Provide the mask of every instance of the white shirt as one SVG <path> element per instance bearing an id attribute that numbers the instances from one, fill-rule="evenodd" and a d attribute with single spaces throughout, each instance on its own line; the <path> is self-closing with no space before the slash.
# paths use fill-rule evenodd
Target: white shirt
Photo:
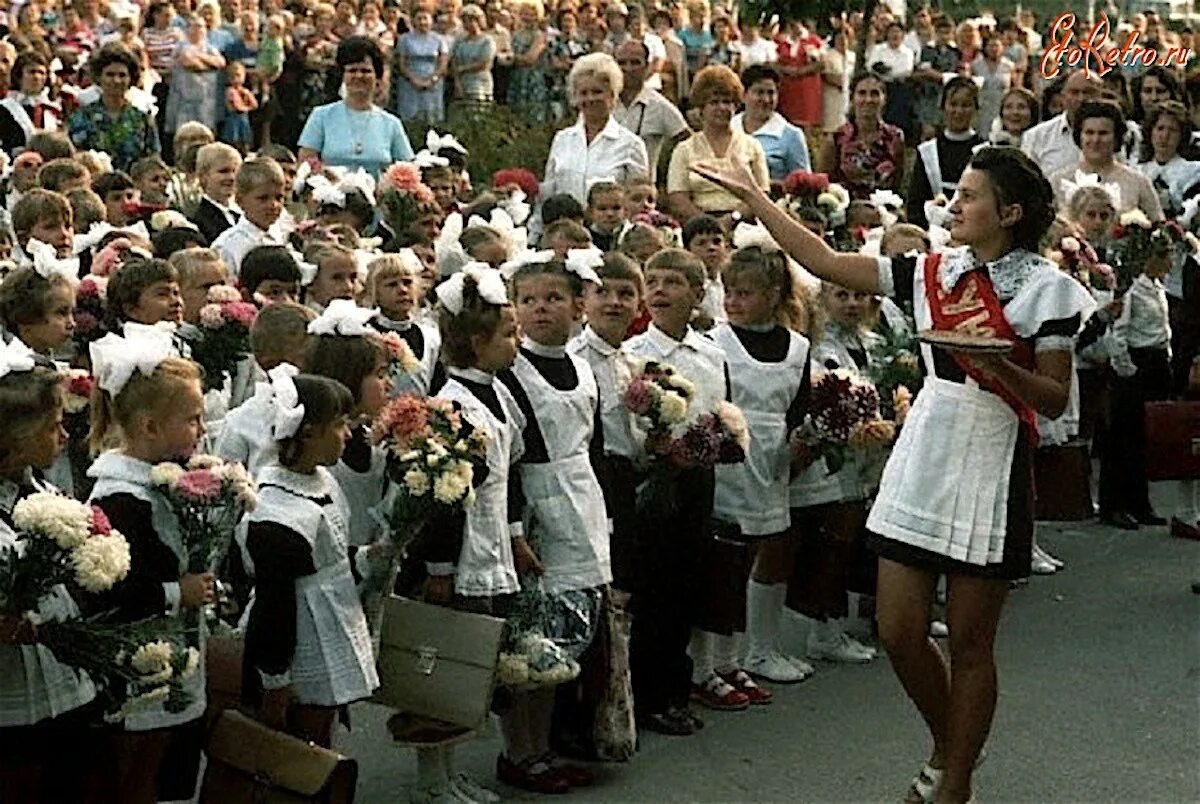
<path id="1" fill-rule="evenodd" d="M 567 352 L 587 362 L 595 375 L 600 397 L 600 416 L 603 429 L 604 446 L 606 454 L 621 456 L 632 459 L 639 456 L 641 449 L 633 434 L 631 413 L 624 407 L 623 390 L 632 378 L 632 359 L 624 347 L 614 347 L 589 327 L 585 327 L 580 334 L 574 337 L 567 345 Z"/>
<path id="2" fill-rule="evenodd" d="M 650 175 L 646 145 L 638 136 L 611 117 L 603 129 L 588 144 L 581 115 L 576 124 L 557 133 L 551 146 L 540 194 L 542 199 L 561 193 L 568 193 L 586 207 L 588 187 L 597 180 L 611 180 L 619 183 L 636 176 L 645 177 Z"/>
<path id="3" fill-rule="evenodd" d="M 775 63 L 778 59 L 777 46 L 773 41 L 759 37 L 754 43 L 740 42 L 735 45 L 741 54 L 741 63 L 743 68 L 756 64 L 767 63 Z"/>
<path id="4" fill-rule="evenodd" d="M 629 353 L 635 356 L 652 358 L 670 364 L 695 385 L 697 390 L 695 402 L 689 407 L 692 415 L 714 410 L 718 403 L 728 398 L 728 391 L 724 353 L 712 340 L 700 334 L 690 327 L 682 340 L 676 340 L 651 323 L 647 331 L 630 339 L 625 343 Z"/>
<path id="5" fill-rule="evenodd" d="M 1136 373 L 1136 368 L 1127 352 L 1131 349 L 1169 349 L 1171 333 L 1169 324 L 1167 295 L 1162 282 L 1142 274 L 1135 279 L 1125 297 L 1125 303 L 1121 315 L 1113 325 L 1113 339 L 1110 354 L 1114 371 L 1120 376 L 1127 377 Z"/>
<path id="6" fill-rule="evenodd" d="M 649 167 L 651 171 L 657 166 L 663 143 L 689 130 L 685 119 L 679 109 L 656 90 L 644 86 L 634 100 L 627 106 L 617 97 L 611 116 L 623 126 L 640 137 L 646 146 Z M 650 179 L 655 178 L 651 172 Z"/>
<path id="7" fill-rule="evenodd" d="M 262 230 L 244 215 L 239 221 L 221 234 L 212 244 L 212 248 L 217 251 L 225 262 L 232 276 L 236 277 L 240 270 L 240 264 L 245 255 L 253 248 L 260 245 L 283 245 L 285 240 L 277 222 L 267 230 Z"/>
<path id="8" fill-rule="evenodd" d="M 868 69 L 880 61 L 889 68 L 883 79 L 888 82 L 906 78 L 912 74 L 916 59 L 915 54 L 905 44 L 893 49 L 886 43 L 881 43 L 872 47 L 865 58 L 865 64 Z"/>
<path id="9" fill-rule="evenodd" d="M 1081 151 L 1073 140 L 1072 129 L 1064 112 L 1025 131 L 1021 141 L 1021 149 L 1035 162 L 1041 167 L 1043 174 L 1047 176 L 1062 168 L 1078 163 L 1081 157 Z"/>

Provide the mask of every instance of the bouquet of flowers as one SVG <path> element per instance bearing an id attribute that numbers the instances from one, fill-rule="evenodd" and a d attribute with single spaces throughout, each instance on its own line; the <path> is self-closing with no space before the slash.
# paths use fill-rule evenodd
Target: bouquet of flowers
<path id="1" fill-rule="evenodd" d="M 498 684 L 517 690 L 528 690 L 557 686 L 574 680 L 580 674 L 580 667 L 568 647 L 547 636 L 552 630 L 553 615 L 550 598 L 537 585 L 530 585 L 517 596 L 507 623 L 497 669 Z"/>
<path id="2" fill-rule="evenodd" d="M 107 329 L 104 324 L 106 312 L 107 277 L 91 274 L 83 278 L 76 288 L 75 328 L 72 333 L 72 338 L 80 354 L 87 354 L 91 343 L 106 335 Z"/>
<path id="3" fill-rule="evenodd" d="M 803 207 L 815 207 L 824 214 L 830 226 L 835 227 L 843 224 L 845 212 L 851 200 L 849 194 L 842 185 L 830 182 L 827 174 L 796 170 L 791 173 L 785 178 L 782 186 L 785 196 L 783 203 L 788 212 L 794 215 Z"/>
<path id="4" fill-rule="evenodd" d="M 626 408 L 635 415 L 638 425 L 649 433 L 666 433 L 686 419 L 690 403 L 695 394 L 695 387 L 671 365 L 650 360 L 640 362 L 624 393 L 623 400 Z"/>
<path id="5" fill-rule="evenodd" d="M 1112 231 L 1111 254 L 1116 265 L 1118 284 L 1122 290 L 1127 289 L 1151 260 L 1172 260 L 1176 254 L 1189 248 L 1185 235 L 1185 229 L 1172 219 L 1158 224 L 1153 224 L 1140 209 L 1134 209 L 1121 214 Z"/>
<path id="6" fill-rule="evenodd" d="M 799 440 L 809 452 L 825 459 L 828 472 L 832 475 L 844 465 L 848 447 L 864 450 L 889 445 L 895 437 L 895 423 L 882 418 L 880 414 L 880 397 L 875 387 L 846 369 L 836 369 L 814 376 L 808 418 L 798 430 Z"/>
<path id="7" fill-rule="evenodd" d="M 1098 255 L 1088 242 L 1070 235 L 1065 235 L 1052 245 L 1046 256 L 1089 289 L 1103 291 L 1115 291 L 1117 284 L 1117 277 L 1111 266 L 1100 262 Z"/>
<path id="8" fill-rule="evenodd" d="M 37 618 L 38 602 L 58 584 L 71 584 L 92 593 L 105 592 L 127 575 L 130 564 L 130 550 L 125 538 L 112 528 L 107 518 L 100 509 L 54 493 L 43 492 L 33 494 L 19 501 L 13 509 L 12 519 L 17 538 L 0 546 L 0 613 L 10 618 Z"/>
<path id="9" fill-rule="evenodd" d="M 185 466 L 171 462 L 157 464 L 151 469 L 150 480 L 167 500 L 180 525 L 189 573 L 203 573 L 215 570 L 230 543 L 234 528 L 243 515 L 255 507 L 257 500 L 256 486 L 243 466 L 236 462 L 227 462 L 216 456 L 200 454 L 192 457 Z"/>
<path id="10" fill-rule="evenodd" d="M 116 623 L 97 618 L 47 622 L 37 627 L 37 641 L 49 649 L 61 663 L 84 671 L 96 686 L 106 722 L 116 722 L 141 709 L 160 704 L 169 712 L 181 712 L 192 703 L 192 696 L 184 687 L 184 681 L 194 676 L 199 668 L 200 654 L 197 648 L 188 645 L 184 630 L 176 619 L 156 618 L 130 623 Z"/>
<path id="11" fill-rule="evenodd" d="M 432 191 L 422 182 L 420 169 L 415 163 L 399 162 L 392 165 L 384 174 L 380 181 L 377 192 L 379 207 L 386 223 L 393 233 L 400 234 L 409 228 L 425 211 L 434 207 L 436 202 Z"/>
<path id="12" fill-rule="evenodd" d="M 252 303 L 244 302 L 238 290 L 228 285 L 218 285 L 209 289 L 208 302 L 200 311 L 200 325 L 188 340 L 192 353 L 190 357 L 204 369 L 204 385 L 206 391 L 221 388 L 227 376 L 233 376 L 238 364 L 250 354 L 250 329 L 257 315 L 257 308 Z"/>
<path id="13" fill-rule="evenodd" d="M 722 400 L 713 411 L 703 413 L 678 436 L 655 445 L 659 455 L 679 469 L 710 468 L 719 464 L 732 464 L 744 462 L 750 442 L 748 427 L 740 408 Z"/>
<path id="14" fill-rule="evenodd" d="M 901 425 L 911 405 L 913 396 L 921 389 L 922 381 L 915 337 L 905 332 L 897 333 L 893 331 L 870 349 L 869 367 L 867 373 L 877 392 L 880 403 L 880 412 L 883 418 L 896 422 L 897 426 Z"/>

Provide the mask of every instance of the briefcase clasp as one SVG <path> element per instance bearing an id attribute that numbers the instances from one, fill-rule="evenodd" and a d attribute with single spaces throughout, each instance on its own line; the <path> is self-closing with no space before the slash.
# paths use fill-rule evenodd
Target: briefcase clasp
<path id="1" fill-rule="evenodd" d="M 419 646 L 416 648 L 417 658 L 417 669 L 419 673 L 425 676 L 431 676 L 435 669 L 438 657 L 438 649 L 433 646 Z"/>

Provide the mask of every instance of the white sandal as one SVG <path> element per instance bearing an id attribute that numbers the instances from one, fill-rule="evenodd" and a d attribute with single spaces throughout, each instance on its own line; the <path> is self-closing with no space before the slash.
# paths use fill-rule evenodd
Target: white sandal
<path id="1" fill-rule="evenodd" d="M 924 804 L 933 804 L 941 784 L 945 769 L 934 767 L 926 761 L 913 779 L 909 790 L 910 796 L 914 792 Z"/>

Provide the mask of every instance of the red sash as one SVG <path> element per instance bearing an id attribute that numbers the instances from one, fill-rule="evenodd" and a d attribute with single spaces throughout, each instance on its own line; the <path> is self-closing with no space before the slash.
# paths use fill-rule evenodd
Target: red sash
<path id="1" fill-rule="evenodd" d="M 1034 352 L 1031 345 L 1019 337 L 1004 315 L 1003 307 L 996 293 L 986 269 L 975 269 L 963 275 L 949 292 L 945 292 L 937 275 L 942 255 L 934 253 L 926 256 L 924 264 L 925 293 L 935 331 L 956 331 L 985 337 L 1011 340 L 1015 345 L 1008 357 L 1012 362 L 1032 372 L 1035 368 Z M 972 365 L 952 353 L 956 363 L 981 387 L 997 395 L 1011 407 L 1021 421 L 1028 425 L 1033 441 L 1037 442 L 1037 415 L 1035 410 L 1006 387 L 981 373 Z"/>

